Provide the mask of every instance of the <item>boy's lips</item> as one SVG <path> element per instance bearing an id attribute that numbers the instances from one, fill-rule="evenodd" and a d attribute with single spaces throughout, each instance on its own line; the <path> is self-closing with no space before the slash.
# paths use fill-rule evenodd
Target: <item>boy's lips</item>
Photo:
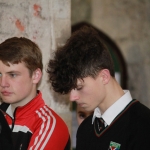
<path id="1" fill-rule="evenodd" d="M 3 91 L 1 92 L 3 96 L 7 96 L 11 95 L 11 92 L 5 91 Z"/>
<path id="2" fill-rule="evenodd" d="M 79 103 L 77 104 L 81 107 L 83 107 L 84 103 Z"/>

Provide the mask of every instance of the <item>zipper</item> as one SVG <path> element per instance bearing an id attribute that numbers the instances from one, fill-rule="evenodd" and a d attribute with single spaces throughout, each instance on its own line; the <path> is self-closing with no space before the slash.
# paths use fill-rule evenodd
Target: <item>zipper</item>
<path id="1" fill-rule="evenodd" d="M 14 119 L 13 117 L 12 120 L 12 126 L 11 130 L 13 131 L 15 123 L 15 119 L 16 113 L 17 108 L 16 108 L 13 114 Z"/>

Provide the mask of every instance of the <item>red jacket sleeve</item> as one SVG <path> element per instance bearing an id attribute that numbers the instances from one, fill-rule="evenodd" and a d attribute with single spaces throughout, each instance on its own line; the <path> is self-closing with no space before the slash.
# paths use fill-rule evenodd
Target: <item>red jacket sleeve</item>
<path id="1" fill-rule="evenodd" d="M 34 127 L 33 130 L 33 134 L 30 141 L 28 148 L 28 150 L 51 150 L 64 150 L 70 138 L 68 129 L 65 123 L 54 111 L 49 108 L 45 106 L 45 107 L 37 111 L 36 114 L 37 114 Z"/>

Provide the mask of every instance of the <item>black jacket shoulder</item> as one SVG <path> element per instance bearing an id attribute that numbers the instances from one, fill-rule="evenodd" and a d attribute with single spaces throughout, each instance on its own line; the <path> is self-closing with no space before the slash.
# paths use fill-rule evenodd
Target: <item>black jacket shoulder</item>
<path id="1" fill-rule="evenodd" d="M 12 146 L 11 131 L 11 130 L 6 120 L 2 111 L 0 109 L 0 150 L 13 150 Z"/>

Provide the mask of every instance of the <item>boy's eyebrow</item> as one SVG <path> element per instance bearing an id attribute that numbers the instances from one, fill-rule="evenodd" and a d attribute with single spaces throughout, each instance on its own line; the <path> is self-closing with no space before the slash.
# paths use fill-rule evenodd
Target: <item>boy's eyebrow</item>
<path id="1" fill-rule="evenodd" d="M 11 74 L 9 73 L 19 73 L 21 72 L 14 70 L 12 70 L 5 73 Z"/>

